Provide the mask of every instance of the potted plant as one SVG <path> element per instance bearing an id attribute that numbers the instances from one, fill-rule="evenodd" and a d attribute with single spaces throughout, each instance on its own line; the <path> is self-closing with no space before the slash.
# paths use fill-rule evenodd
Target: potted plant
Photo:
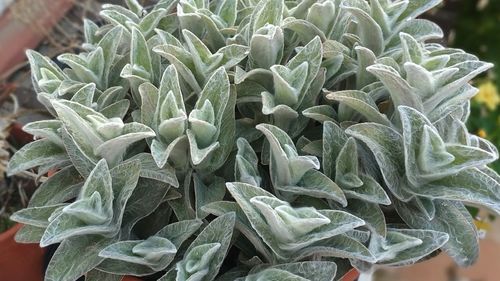
<path id="1" fill-rule="evenodd" d="M 72 281 L 85 274 L 87 280 L 117 280 L 122 276 L 155 276 L 161 280 L 246 280 L 337 280 L 354 268 L 361 272 L 360 280 L 366 280 L 377 265 L 407 266 L 445 251 L 461 266 L 473 265 L 479 251 L 476 230 L 465 204 L 476 204 L 500 212 L 500 177 L 486 166 L 498 158 L 497 149 L 487 141 L 468 132 L 464 124 L 469 114 L 469 100 L 477 90 L 467 82 L 492 66 L 463 51 L 427 42 L 443 35 L 437 25 L 417 17 L 438 4 L 438 0 L 401 1 L 371 0 L 297 1 L 255 0 L 164 0 L 147 9 L 134 0 L 126 0 L 128 8 L 106 4 L 100 14 L 107 23 L 101 26 L 86 20 L 84 53 L 59 55 L 58 60 L 68 67 L 63 70 L 49 59 L 31 50 L 28 54 L 38 98 L 53 115 L 55 119 L 30 123 L 24 128 L 39 139 L 17 152 L 8 164 L 11 175 L 36 167 L 39 175 L 53 169 L 59 170 L 39 187 L 27 208 L 14 214 L 12 219 L 25 224 L 20 241 L 37 241 L 43 246 L 61 243 L 49 265 L 45 280 Z"/>

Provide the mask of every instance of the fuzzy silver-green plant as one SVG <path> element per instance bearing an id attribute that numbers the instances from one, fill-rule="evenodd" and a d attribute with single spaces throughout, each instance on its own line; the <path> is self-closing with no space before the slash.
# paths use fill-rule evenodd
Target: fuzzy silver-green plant
<path id="1" fill-rule="evenodd" d="M 85 52 L 58 56 L 63 68 L 34 51 L 28 51 L 34 85 L 39 99 L 55 118 L 28 124 L 24 129 L 37 139 L 14 154 L 8 168 L 10 175 L 35 168 L 40 177 L 52 169 L 58 172 L 41 183 L 28 208 L 17 212 L 12 219 L 25 224 L 17 236 L 19 242 L 36 242 L 43 246 L 61 243 L 47 269 L 45 281 L 73 281 L 84 274 L 88 280 L 119 280 L 122 275 L 145 276 L 163 272 L 162 281 L 272 281 L 332 281 L 341 277 L 348 264 L 366 273 L 379 265 L 398 266 L 412 264 L 445 250 L 460 266 L 472 265 L 478 256 L 478 235 L 465 205 L 482 205 L 500 214 L 500 177 L 486 166 L 498 158 L 498 150 L 487 141 L 469 133 L 464 124 L 469 114 L 469 100 L 477 91 L 468 81 L 493 66 L 459 50 L 428 42 L 443 37 L 438 25 L 417 17 L 437 5 L 440 0 L 217 0 L 160 0 L 154 7 L 144 8 L 135 0 L 126 0 L 127 7 L 104 4 L 101 15 L 107 24 L 99 25 L 85 20 Z"/>

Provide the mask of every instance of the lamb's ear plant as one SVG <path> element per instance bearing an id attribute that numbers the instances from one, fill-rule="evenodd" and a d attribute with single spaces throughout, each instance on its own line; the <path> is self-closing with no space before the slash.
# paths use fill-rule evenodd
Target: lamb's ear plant
<path id="1" fill-rule="evenodd" d="M 14 154 L 7 169 L 11 175 L 31 169 L 38 173 L 40 184 L 27 209 L 19 211 L 11 218 L 25 225 L 17 235 L 17 241 L 44 245 L 60 244 L 48 267 L 45 281 L 73 281 L 85 274 L 87 280 L 117 280 L 124 275 L 145 276 L 155 274 L 162 280 L 188 281 L 277 280 L 335 281 L 344 273 L 347 263 L 363 272 L 371 272 L 377 265 L 411 265 L 445 250 L 461 267 L 473 264 L 478 256 L 478 235 L 466 205 L 478 205 L 500 214 L 500 177 L 487 166 L 498 158 L 498 150 L 487 141 L 469 133 L 464 125 L 469 115 L 469 100 L 477 91 L 468 81 L 493 66 L 472 55 L 428 41 L 443 37 L 440 28 L 430 21 L 416 18 L 439 4 L 440 0 L 334 0 L 312 1 L 255 0 L 162 0 L 152 7 L 144 8 L 135 0 L 127 0 L 127 6 L 103 5 L 103 26 L 86 20 L 84 52 L 58 56 L 63 68 L 35 51 L 28 51 L 34 86 L 41 101 L 55 119 L 30 123 L 24 128 L 37 139 Z M 57 171 L 52 177 L 44 177 L 48 170 Z"/>

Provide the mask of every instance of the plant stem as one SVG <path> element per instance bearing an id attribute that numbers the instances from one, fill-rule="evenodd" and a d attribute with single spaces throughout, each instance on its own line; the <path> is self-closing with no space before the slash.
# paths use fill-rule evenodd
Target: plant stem
<path id="1" fill-rule="evenodd" d="M 360 274 L 360 278 L 359 276 L 358 281 L 371 281 L 373 280 L 373 276 L 374 270 L 371 270 L 367 272 L 361 272 Z"/>

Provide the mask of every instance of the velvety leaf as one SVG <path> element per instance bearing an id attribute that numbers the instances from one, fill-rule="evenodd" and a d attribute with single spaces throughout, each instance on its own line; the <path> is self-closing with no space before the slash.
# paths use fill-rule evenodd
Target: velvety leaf
<path id="1" fill-rule="evenodd" d="M 467 266 L 472 264 L 477 260 L 479 248 L 477 233 L 471 217 L 467 210 L 462 204 L 449 201 L 439 201 L 435 202 L 436 212 L 434 219 L 429 221 L 427 217 L 424 216 L 413 206 L 396 201 L 395 206 L 402 219 L 410 226 L 417 229 L 428 229 L 443 232 L 449 235 L 449 241 L 441 248 L 446 252 L 454 259 L 456 263 L 462 266 Z"/>
<path id="2" fill-rule="evenodd" d="M 62 131 L 63 142 L 67 153 L 72 163 L 79 173 L 83 176 L 87 177 L 91 172 L 95 166 L 96 162 L 84 153 L 72 137 L 64 127 Z"/>
<path id="3" fill-rule="evenodd" d="M 79 278 L 99 264 L 104 259 L 98 256 L 98 254 L 101 250 L 113 242 L 113 239 L 90 235 L 81 237 L 67 239 L 63 241 L 56 251 L 48 266 L 45 277 L 45 281 L 73 281 Z"/>
<path id="4" fill-rule="evenodd" d="M 18 243 L 29 243 L 27 244 L 35 243 L 39 243 L 42 237 L 45 230 L 45 228 L 28 225 L 23 225 L 17 232 L 15 236 L 15 241 Z"/>
<path id="5" fill-rule="evenodd" d="M 202 224 L 201 220 L 196 219 L 194 220 L 187 220 L 176 222 L 177 223 L 172 223 L 166 226 L 157 233 L 158 236 L 168 238 L 175 246 L 175 247 L 179 249 L 183 243 L 185 241 L 192 235 L 200 228 Z"/>
<path id="6" fill-rule="evenodd" d="M 83 183 L 83 179 L 74 167 L 67 167 L 56 173 L 50 177 L 36 189 L 34 194 L 32 195 L 28 207 L 36 207 L 49 206 L 55 204 L 63 203 L 77 196 Z"/>
<path id="7" fill-rule="evenodd" d="M 314 261 L 312 262 L 291 263 L 272 266 L 265 269 L 257 273 L 255 273 L 244 278 L 235 279 L 240 281 L 254 281 L 263 279 L 266 280 L 292 280 L 303 281 L 307 280 L 316 281 L 331 281 L 336 273 L 336 264 L 332 262 Z"/>
<path id="8" fill-rule="evenodd" d="M 405 176 L 406 172 L 404 168 L 404 152 L 402 136 L 398 133 L 389 127 L 373 123 L 365 123 L 352 126 L 347 129 L 346 133 L 353 136 L 363 142 L 369 147 L 379 164 L 380 170 L 387 186 L 395 196 L 404 201 L 410 200 L 412 196 L 408 190 Z"/>
<path id="9" fill-rule="evenodd" d="M 8 175 L 13 175 L 18 173 L 29 169 L 63 160 L 67 158 L 65 151 L 58 145 L 54 143 L 48 139 L 41 139 L 30 143 L 26 145 L 13 155 L 7 167 Z"/>
<path id="10" fill-rule="evenodd" d="M 124 210 L 121 228 L 122 234 L 128 237 L 133 227 L 138 221 L 152 213 L 162 202 L 169 189 L 170 186 L 162 182 L 145 178 L 140 178 L 137 183 L 135 188 L 126 203 L 126 206 Z"/>
<path id="11" fill-rule="evenodd" d="M 372 99 L 365 93 L 360 91 L 342 91 L 338 92 L 333 92 L 327 95 L 327 98 L 337 101 L 353 109 L 357 112 L 365 117 L 369 122 L 373 122 L 378 123 L 384 125 L 390 125 L 390 122 L 384 114 L 380 113 L 376 105 Z M 339 110 L 340 121 L 349 120 L 343 117 L 344 112 Z"/>
<path id="12" fill-rule="evenodd" d="M 381 208 L 376 204 L 357 199 L 348 199 L 348 205 L 345 209 L 350 213 L 364 220 L 366 224 L 365 226 L 378 235 L 385 237 L 387 231 L 386 220 L 383 212 Z"/>
<path id="13" fill-rule="evenodd" d="M 194 192 L 195 192 L 196 204 L 197 218 L 203 218 L 207 215 L 202 211 L 202 207 L 213 202 L 221 201 L 223 199 L 226 192 L 225 183 L 223 179 L 218 177 L 215 178 L 212 183 L 208 186 L 203 183 L 197 174 L 193 174 Z"/>
<path id="14" fill-rule="evenodd" d="M 110 226 L 113 216 L 113 200 L 112 179 L 106 161 L 101 160 L 96 166 L 83 185 L 81 192 L 77 200 L 61 209 L 57 215 L 49 219 L 49 223 L 40 243 L 43 247 L 55 243 L 60 242 L 67 238 L 87 234 L 93 234 L 110 235 L 113 231 L 113 227 Z"/>
<path id="15" fill-rule="evenodd" d="M 260 1 L 254 8 L 254 10 L 250 18 L 250 26 L 249 35 L 251 35 L 266 24 L 271 24 L 279 26 L 283 17 L 284 1 L 280 0 L 276 1 L 268 0 Z"/>
<path id="16" fill-rule="evenodd" d="M 124 125 L 123 130 L 121 135 L 106 141 L 97 147 L 95 148 L 95 152 L 103 156 L 106 160 L 112 164 L 119 162 L 122 158 L 124 153 L 128 146 L 140 140 L 152 137 L 156 135 L 154 131 L 150 128 L 140 123 L 132 122 Z"/>
<path id="17" fill-rule="evenodd" d="M 342 235 L 338 235 L 328 239 L 320 241 L 308 247 L 297 253 L 294 257 L 295 260 L 300 260 L 306 257 L 309 257 L 318 253 L 325 257 L 334 257 L 354 259 L 360 260 L 373 263 L 377 260 L 368 249 L 359 241 L 348 236 L 344 234 Z"/>
<path id="18" fill-rule="evenodd" d="M 261 180 L 258 169 L 258 158 L 255 152 L 246 139 L 242 138 L 237 139 L 238 154 L 236 155 L 235 172 L 235 179 L 241 182 L 247 183 L 256 186 L 260 186 Z"/>
<path id="19" fill-rule="evenodd" d="M 266 69 L 268 69 L 273 65 L 280 62 L 282 58 L 283 54 L 284 42 L 283 33 L 282 29 L 278 26 L 270 25 L 269 24 L 257 30 L 253 35 L 250 42 L 250 60 L 252 65 Z"/>
<path id="20" fill-rule="evenodd" d="M 89 271 L 85 276 L 85 280 L 88 281 L 121 281 L 123 276 L 111 274 L 94 269 L 94 270 Z"/>
<path id="21" fill-rule="evenodd" d="M 338 211 L 325 210 L 317 211 L 313 208 L 295 209 L 289 207 L 288 203 L 277 199 L 272 195 L 263 189 L 242 183 L 228 183 L 227 186 L 231 194 L 236 200 L 247 216 L 253 227 L 266 244 L 282 259 L 286 258 L 292 253 L 314 243 L 345 232 L 360 225 L 364 224 L 364 222 L 346 213 Z M 309 225 L 303 229 L 300 224 L 294 225 L 295 216 L 298 224 L 300 220 Z M 306 217 L 315 218 L 308 223 Z M 290 221 L 285 225 L 284 216 Z M 278 213 L 281 218 L 282 219 L 278 219 Z M 277 208 L 275 212 L 273 208 Z"/>
<path id="22" fill-rule="evenodd" d="M 192 243 L 187 250 L 183 261 L 179 262 L 176 267 L 177 271 L 177 276 L 176 280 L 201 280 L 202 278 L 206 280 L 213 280 L 217 274 L 227 253 L 233 232 L 235 217 L 235 213 L 230 213 L 217 218 L 211 222 L 198 236 Z M 165 276 L 159 280 L 168 280 Z"/>
<path id="23" fill-rule="evenodd" d="M 107 271 L 113 271 L 113 273 L 141 275 L 147 273 L 147 270 L 142 271 L 135 269 L 136 265 L 143 265 L 152 269 L 151 272 L 163 270 L 173 259 L 178 250 L 168 239 L 157 236 L 152 236 L 145 240 L 121 241 L 113 244 L 103 249 L 99 254 L 100 257 L 123 262 L 124 263 L 116 263 L 115 267 L 108 265 L 107 266 L 101 265 L 100 267 Z M 134 264 L 131 266 L 128 264 Z"/>
<path id="24" fill-rule="evenodd" d="M 361 42 L 363 46 L 370 49 L 377 55 L 381 54 L 384 48 L 383 43 L 383 33 L 381 28 L 373 18 L 364 10 L 359 8 L 357 3 L 358 1 L 351 0 L 342 2 L 341 8 L 352 14 L 359 22 L 359 29 Z"/>
<path id="25" fill-rule="evenodd" d="M 448 234 L 441 232 L 429 230 L 416 230 L 402 229 L 398 229 L 394 230 L 402 234 L 414 237 L 419 239 L 423 242 L 419 245 L 414 247 L 407 251 L 402 251 L 398 253 L 393 257 L 382 262 L 383 264 L 391 266 L 402 266 L 414 264 L 423 258 L 429 255 L 443 246 L 447 242 L 449 238 Z"/>
<path id="26" fill-rule="evenodd" d="M 335 178 L 336 172 L 336 160 L 341 150 L 344 146 L 347 141 L 348 137 L 340 127 L 333 122 L 328 121 L 323 123 L 323 150 L 322 165 L 323 171 L 325 175 L 331 178 Z"/>
<path id="27" fill-rule="evenodd" d="M 477 169 L 470 169 L 461 172 L 455 175 L 438 180 L 414 189 L 412 192 L 433 199 L 453 200 L 482 205 L 498 213 L 500 212 L 500 199 L 498 193 L 500 187 L 500 183 L 483 172 Z"/>
<path id="28" fill-rule="evenodd" d="M 414 109 L 407 107 L 400 107 L 400 112 L 403 128 L 403 133 L 405 152 L 405 162 L 408 180 L 415 186 L 422 185 L 433 180 L 438 180 L 448 176 L 454 175 L 464 170 L 484 165 L 496 159 L 495 155 L 490 154 L 485 151 L 462 145 L 446 145 L 437 132 L 429 120 L 423 115 Z"/>
<path id="29" fill-rule="evenodd" d="M 84 106 L 74 102 L 66 101 L 53 101 L 52 104 L 57 113 L 59 118 L 63 123 L 68 132 L 80 148 L 87 156 L 94 156 L 93 150 L 103 143 L 103 139 L 90 124 L 90 123 L 85 120 L 83 116 L 92 115 L 100 115 L 90 108 Z"/>
<path id="30" fill-rule="evenodd" d="M 304 174 L 302 178 L 297 184 L 298 185 L 277 186 L 276 189 L 285 192 L 293 194 L 311 196 L 311 197 L 322 198 L 333 200 L 345 205 L 347 204 L 347 202 L 344 194 L 340 187 L 337 184 L 320 172 L 315 170 L 310 170 Z"/>
<path id="31" fill-rule="evenodd" d="M 23 131 L 27 132 L 35 137 L 41 138 L 45 138 L 49 140 L 55 144 L 57 144 L 63 148 L 63 144 L 61 136 L 58 130 L 62 127 L 62 122 L 58 120 L 42 120 L 40 121 L 30 122 L 23 127 Z"/>

